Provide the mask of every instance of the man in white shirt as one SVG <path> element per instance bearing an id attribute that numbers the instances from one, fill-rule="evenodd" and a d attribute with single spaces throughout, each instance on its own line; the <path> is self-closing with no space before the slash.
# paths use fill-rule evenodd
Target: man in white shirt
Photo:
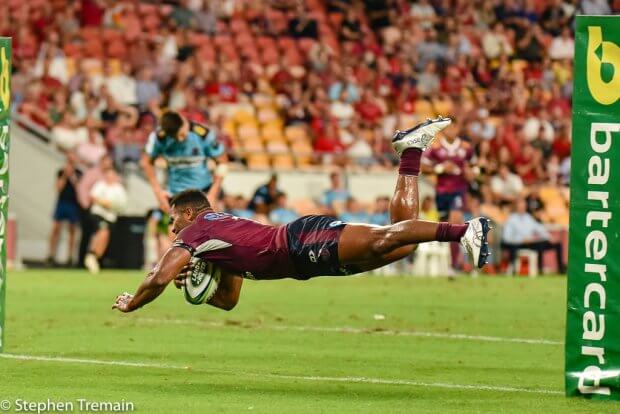
<path id="1" fill-rule="evenodd" d="M 89 251 L 85 258 L 84 263 L 88 270 L 92 273 L 98 273 L 100 268 L 99 263 L 100 258 L 104 255 L 108 245 L 110 236 L 110 228 L 117 220 L 118 215 L 125 207 L 127 196 L 119 177 L 112 167 L 107 167 L 103 173 L 103 178 L 95 183 L 90 192 L 92 203 L 90 210 L 92 218 L 96 225 L 97 229 L 90 242 Z"/>
<path id="2" fill-rule="evenodd" d="M 571 35 L 570 29 L 566 26 L 562 31 L 561 36 L 556 36 L 552 41 L 549 48 L 549 55 L 552 59 L 557 60 L 564 59 L 568 59 L 572 60 L 574 56 L 574 40 Z"/>
<path id="3" fill-rule="evenodd" d="M 121 67 L 122 69 L 121 73 L 115 75 L 111 75 L 109 66 L 106 66 L 106 71 L 104 83 L 110 93 L 114 98 L 118 102 L 125 105 L 134 105 L 138 103 L 136 79 L 132 75 L 132 68 L 130 62 L 123 62 Z"/>
<path id="4" fill-rule="evenodd" d="M 520 196 L 515 203 L 515 211 L 509 215 L 504 227 L 502 236 L 501 249 L 508 252 L 510 263 L 514 262 L 518 249 L 528 249 L 536 251 L 538 255 L 538 269 L 541 274 L 543 270 L 543 253 L 549 250 L 553 250 L 556 256 L 557 268 L 560 273 L 565 273 L 566 269 L 562 255 L 562 245 L 558 242 L 551 242 L 549 233 L 544 225 L 535 220 L 533 216 L 527 212 L 525 199 Z"/>
<path id="5" fill-rule="evenodd" d="M 522 180 L 518 175 L 511 172 L 508 166 L 504 164 L 500 165 L 498 173 L 492 177 L 490 183 L 492 192 L 497 201 L 502 205 L 512 203 L 522 194 L 524 186 Z"/>

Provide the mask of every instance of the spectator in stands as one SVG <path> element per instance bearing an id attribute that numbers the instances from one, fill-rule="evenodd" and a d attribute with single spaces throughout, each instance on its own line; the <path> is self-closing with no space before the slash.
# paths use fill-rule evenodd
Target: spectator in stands
<path id="1" fill-rule="evenodd" d="M 80 210 L 77 198 L 76 187 L 82 175 L 82 171 L 76 167 L 76 158 L 74 154 L 69 152 L 66 157 L 65 165 L 62 169 L 58 170 L 55 186 L 57 194 L 57 199 L 53 219 L 52 231 L 49 240 L 49 249 L 47 261 L 48 266 L 52 266 L 56 264 L 56 256 L 60 234 L 64 224 L 66 224 L 68 232 L 68 239 L 67 250 L 68 258 L 66 265 L 69 267 L 73 266 L 73 257 L 74 253 L 77 224 L 80 219 Z"/>
<path id="2" fill-rule="evenodd" d="M 357 14 L 357 11 L 355 7 L 348 7 L 346 11 L 345 17 L 341 24 L 340 29 L 339 38 L 341 42 L 352 42 L 356 43 L 361 41 L 363 36 L 361 23 Z"/>
<path id="3" fill-rule="evenodd" d="M 281 192 L 277 195 L 274 209 L 270 212 L 269 217 L 270 222 L 277 225 L 283 225 L 291 222 L 299 217 L 297 213 L 288 207 L 288 199 L 286 193 Z"/>
<path id="4" fill-rule="evenodd" d="M 535 220 L 533 216 L 527 212 L 527 205 L 525 199 L 519 198 L 515 203 L 513 213 L 509 215 L 504 225 L 502 241 L 501 246 L 502 250 L 507 252 L 510 263 L 515 261 L 518 249 L 524 249 L 535 250 L 538 255 L 538 269 L 541 274 L 543 271 L 543 253 L 548 250 L 552 250 L 555 252 L 557 268 L 560 273 L 565 273 L 566 269 L 563 260 L 563 254 L 561 242 L 551 242 L 551 237 L 544 225 Z"/>
<path id="5" fill-rule="evenodd" d="M 427 195 L 422 201 L 420 208 L 419 218 L 424 220 L 431 221 L 440 221 L 440 215 L 435 206 L 433 198 Z"/>
<path id="6" fill-rule="evenodd" d="M 519 176 L 510 170 L 509 165 L 503 164 L 499 166 L 498 173 L 493 176 L 490 183 L 494 198 L 501 205 L 513 204 L 517 199 L 523 195 L 524 189 L 523 182 Z"/>
<path id="7" fill-rule="evenodd" d="M 274 172 L 266 184 L 259 186 L 254 193 L 248 205 L 248 209 L 258 214 L 268 215 L 269 213 L 274 207 L 278 194 L 282 192 L 278 188 L 278 176 Z"/>
<path id="8" fill-rule="evenodd" d="M 493 24 L 492 30 L 486 31 L 482 38 L 482 46 L 485 56 L 489 59 L 495 59 L 503 55 L 510 56 L 513 54 L 513 48 L 506 35 L 504 26 L 499 20 Z"/>
<path id="9" fill-rule="evenodd" d="M 90 210 L 91 216 L 97 230 L 95 232 L 90 241 L 89 251 L 84 260 L 85 265 L 90 273 L 98 273 L 100 268 L 100 260 L 103 256 L 108 246 L 111 232 L 111 228 L 117 220 L 118 215 L 124 208 L 127 201 L 127 195 L 119 177 L 115 170 L 111 167 L 107 167 L 103 172 L 103 177 L 95 183 L 90 192 L 92 203 Z"/>
<path id="10" fill-rule="evenodd" d="M 107 151 L 100 134 L 95 128 L 90 128 L 88 131 L 88 141 L 78 145 L 75 151 L 76 156 L 81 164 L 88 168 L 92 167 L 98 164 L 101 159 L 107 154 Z"/>
<path id="11" fill-rule="evenodd" d="M 608 0 L 582 0 L 580 8 L 580 14 L 587 15 L 606 15 L 611 14 L 611 9 Z"/>
<path id="12" fill-rule="evenodd" d="M 88 141 L 88 132 L 86 128 L 77 124 L 74 120 L 72 115 L 69 111 L 65 111 L 59 114 L 59 121 L 51 130 L 53 142 L 63 151 L 71 151 L 81 144 Z"/>
<path id="13" fill-rule="evenodd" d="M 160 87 L 153 77 L 153 69 L 149 66 L 144 66 L 139 72 L 136 84 L 136 93 L 137 103 L 140 109 L 143 110 L 147 108 L 149 102 L 154 99 L 159 99 L 161 95 Z"/>
<path id="14" fill-rule="evenodd" d="M 124 111 L 119 114 L 111 127 L 107 130 L 106 143 L 112 150 L 116 166 L 122 171 L 126 162 L 138 163 L 141 157 L 143 148 L 145 143 L 144 134 L 140 134 L 140 130 L 136 129 L 138 117 L 138 113 L 136 109 L 132 107 L 126 107 Z"/>
<path id="15" fill-rule="evenodd" d="M 369 217 L 369 223 L 381 226 L 387 225 L 391 223 L 389 211 L 390 197 L 381 196 L 376 198 L 374 207 L 372 212 Z"/>
<path id="16" fill-rule="evenodd" d="M 133 70 L 129 62 L 125 61 L 121 63 L 121 72 L 115 74 L 112 70 L 109 64 L 105 66 L 106 70 L 104 79 L 104 83 L 109 93 L 116 101 L 122 105 L 134 105 L 138 103 L 137 90 L 137 85 L 136 80 L 132 75 Z"/>
<path id="17" fill-rule="evenodd" d="M 321 203 L 325 210 L 325 214 L 334 216 L 338 216 L 339 212 L 343 210 L 346 202 L 351 197 L 351 193 L 346 187 L 344 183 L 340 172 L 332 172 L 330 175 L 330 188 L 323 193 Z"/>
<path id="18" fill-rule="evenodd" d="M 355 223 L 369 223 L 370 219 L 369 214 L 365 210 L 360 202 L 354 197 L 350 197 L 346 202 L 344 210 L 340 213 L 338 218 L 344 222 Z"/>
<path id="19" fill-rule="evenodd" d="M 567 27 L 563 28 L 560 36 L 556 36 L 552 41 L 549 48 L 549 56 L 553 59 L 573 59 L 574 53 L 574 40 L 571 34 L 570 28 Z"/>

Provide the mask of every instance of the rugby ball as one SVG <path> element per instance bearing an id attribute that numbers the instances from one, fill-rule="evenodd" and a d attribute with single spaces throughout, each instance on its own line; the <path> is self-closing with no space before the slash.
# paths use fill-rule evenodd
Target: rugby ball
<path id="1" fill-rule="evenodd" d="M 184 288 L 183 288 L 185 300 L 189 303 L 195 305 L 206 303 L 215 293 L 219 284 L 221 276 L 221 270 L 211 262 L 203 260 L 199 258 L 192 258 L 193 267 L 192 272 L 186 276 Z"/>

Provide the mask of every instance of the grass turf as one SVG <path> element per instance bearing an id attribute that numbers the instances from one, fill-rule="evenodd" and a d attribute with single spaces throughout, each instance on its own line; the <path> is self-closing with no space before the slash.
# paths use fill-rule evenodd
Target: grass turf
<path id="1" fill-rule="evenodd" d="M 417 412 L 465 413 L 492 412 L 617 412 L 619 405 L 563 397 L 563 334 L 565 315 L 565 278 L 549 277 L 532 280 L 507 278 L 447 279 L 387 278 L 375 277 L 319 278 L 309 282 L 285 281 L 245 282 L 239 305 L 231 312 L 185 304 L 180 293 L 171 286 L 159 300 L 132 314 L 124 315 L 110 310 L 114 297 L 123 291 L 133 291 L 143 276 L 142 272 L 105 272 L 95 278 L 81 271 L 27 271 L 8 274 L 5 354 L 159 364 L 155 367 L 101 365 L 77 362 L 19 360 L 0 358 L 0 399 L 75 401 L 78 397 L 96 401 L 132 401 L 139 412 L 339 412 Z M 547 339 L 553 343 L 525 343 L 449 337 L 421 336 L 421 332 L 509 338 Z M 342 327 L 357 328 L 346 332 L 336 329 Z M 519 388 L 509 392 L 496 387 Z"/>

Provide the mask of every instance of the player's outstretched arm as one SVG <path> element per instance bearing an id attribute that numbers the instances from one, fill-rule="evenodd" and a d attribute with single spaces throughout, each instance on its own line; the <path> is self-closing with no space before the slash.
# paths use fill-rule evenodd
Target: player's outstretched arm
<path id="1" fill-rule="evenodd" d="M 160 260 L 156 267 L 148 275 L 139 287 L 134 295 L 127 293 L 123 293 L 116 298 L 113 309 L 117 309 L 122 312 L 131 312 L 141 307 L 157 298 L 165 289 L 168 284 L 174 279 L 191 260 L 191 254 L 186 249 L 177 247 L 171 247 Z"/>

